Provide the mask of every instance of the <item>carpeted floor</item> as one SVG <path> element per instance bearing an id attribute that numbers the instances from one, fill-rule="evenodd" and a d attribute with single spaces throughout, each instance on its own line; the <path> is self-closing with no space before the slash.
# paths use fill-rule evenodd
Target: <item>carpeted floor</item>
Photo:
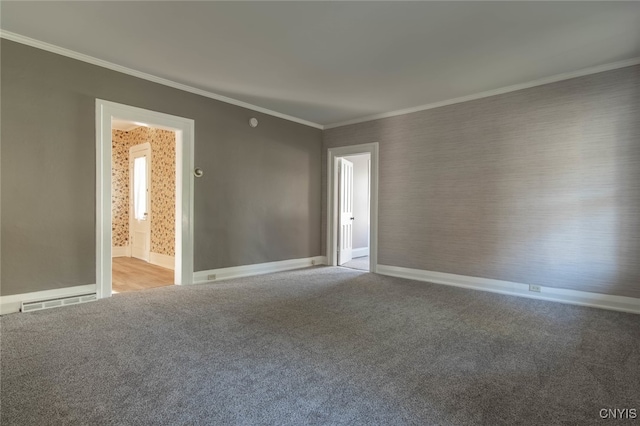
<path id="1" fill-rule="evenodd" d="M 129 293 L 91 303 L 25 314 L 13 314 L 1 318 L 1 425 L 81 424 L 86 425 L 351 424 L 368 425 L 439 424 L 443 425 L 588 424 L 598 421 L 600 408 L 640 408 L 640 316 L 487 293 L 374 275 L 344 268 L 320 267 L 187 287 L 174 286 Z"/>
<path id="2" fill-rule="evenodd" d="M 357 269 L 365 271 L 369 271 L 370 267 L 369 266 L 369 256 L 364 256 L 362 257 L 354 258 L 350 261 L 345 263 L 341 266 L 353 269 Z"/>

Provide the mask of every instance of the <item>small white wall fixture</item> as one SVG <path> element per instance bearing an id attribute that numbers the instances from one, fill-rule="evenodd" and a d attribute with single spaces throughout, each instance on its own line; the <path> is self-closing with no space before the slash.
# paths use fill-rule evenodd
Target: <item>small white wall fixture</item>
<path id="1" fill-rule="evenodd" d="M 372 143 L 332 148 L 328 149 L 327 162 L 327 232 L 326 238 L 327 246 L 327 265 L 332 266 L 337 266 L 338 258 L 337 253 L 338 231 L 338 185 L 339 181 L 338 170 L 338 159 L 346 156 L 370 153 L 371 162 L 370 175 L 370 200 L 369 219 L 370 227 L 369 231 L 370 241 L 369 248 L 370 272 L 377 273 L 378 253 L 378 178 L 379 156 L 379 145 L 376 141 Z"/>
<path id="2" fill-rule="evenodd" d="M 193 283 L 193 197 L 194 179 L 192 171 L 194 167 L 194 120 L 103 100 L 96 98 L 96 290 L 98 298 L 110 297 L 112 293 L 112 218 L 111 205 L 112 129 L 111 122 L 114 118 L 146 124 L 151 127 L 174 131 L 176 135 L 176 202 L 175 245 L 175 284 L 182 285 Z"/>

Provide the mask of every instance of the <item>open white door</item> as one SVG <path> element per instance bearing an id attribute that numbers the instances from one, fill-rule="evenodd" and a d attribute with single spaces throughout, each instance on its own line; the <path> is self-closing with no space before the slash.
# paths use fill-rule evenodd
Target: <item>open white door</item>
<path id="1" fill-rule="evenodd" d="M 149 143 L 145 143 L 130 147 L 130 236 L 131 256 L 141 259 L 148 262 L 150 257 L 150 242 L 151 238 L 150 223 L 150 192 L 151 148 Z"/>
<path id="2" fill-rule="evenodd" d="M 338 265 L 341 265 L 352 260 L 353 237 L 353 163 L 343 158 L 339 158 L 339 248 Z"/>

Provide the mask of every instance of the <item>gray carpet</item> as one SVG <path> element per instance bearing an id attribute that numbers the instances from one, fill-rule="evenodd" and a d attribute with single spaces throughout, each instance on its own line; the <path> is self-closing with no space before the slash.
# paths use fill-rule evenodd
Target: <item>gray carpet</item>
<path id="1" fill-rule="evenodd" d="M 370 267 L 369 266 L 369 256 L 364 256 L 362 257 L 354 258 L 350 261 L 345 263 L 341 266 L 353 269 L 356 269 L 365 271 L 369 271 Z"/>
<path id="2" fill-rule="evenodd" d="M 595 424 L 600 408 L 640 408 L 640 316 L 533 300 L 385 277 L 343 268 L 318 267 L 309 269 L 189 287 L 168 287 L 124 294 L 92 303 L 25 314 L 13 314 L 1 318 L 1 425 L 83 424 L 87 425 L 350 424 L 368 425 L 439 424 Z"/>

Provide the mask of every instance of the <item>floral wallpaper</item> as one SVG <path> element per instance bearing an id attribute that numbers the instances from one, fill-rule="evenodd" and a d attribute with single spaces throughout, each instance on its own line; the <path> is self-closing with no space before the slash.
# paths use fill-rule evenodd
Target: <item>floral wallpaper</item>
<path id="1" fill-rule="evenodd" d="M 130 131 L 112 130 L 112 246 L 117 247 L 123 247 L 129 245 L 129 150 L 131 146 L 149 142 L 151 146 L 151 210 L 150 214 L 151 236 L 151 252 L 171 256 L 175 256 L 175 132 L 145 127 L 138 127 Z"/>
<path id="2" fill-rule="evenodd" d="M 112 246 L 117 247 L 124 247 L 128 245 L 129 231 L 129 170 L 128 166 L 130 145 L 128 132 L 113 129 L 112 134 L 112 193 L 111 197 L 112 201 Z"/>

